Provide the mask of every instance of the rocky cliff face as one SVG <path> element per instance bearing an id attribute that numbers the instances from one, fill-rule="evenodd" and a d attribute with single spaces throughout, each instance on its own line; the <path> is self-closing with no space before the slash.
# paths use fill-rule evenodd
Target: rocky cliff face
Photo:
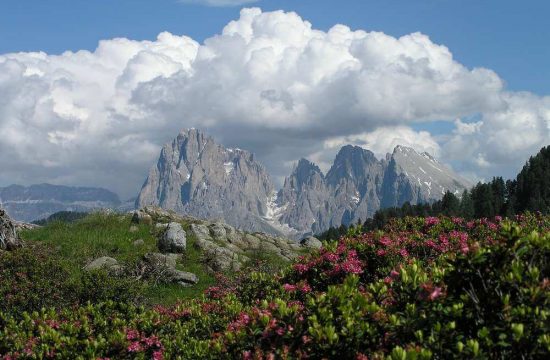
<path id="1" fill-rule="evenodd" d="M 427 202 L 432 202 L 441 199 L 445 192 L 449 191 L 459 196 L 466 188 L 470 188 L 473 184 L 457 175 L 444 165 L 440 163 L 428 153 L 418 153 L 412 148 L 401 146 L 397 146 L 394 150 L 384 175 L 383 186 L 381 197 L 381 207 L 384 208 L 388 207 L 399 206 L 408 201 L 412 204 Z"/>
<path id="2" fill-rule="evenodd" d="M 371 151 L 355 146 L 344 146 L 338 153 L 332 166 L 325 176 L 318 166 L 304 159 L 300 160 L 286 179 L 283 188 L 277 193 L 265 168 L 255 160 L 251 153 L 238 149 L 226 149 L 196 129 L 183 131 L 172 143 L 163 146 L 158 163 L 152 168 L 136 202 L 137 208 L 152 205 L 200 218 L 219 219 L 235 227 L 249 231 L 257 231 L 300 238 L 307 234 L 323 232 L 332 226 L 347 225 L 365 220 L 382 207 L 399 206 L 408 201 L 413 203 L 438 201 L 447 190 L 458 194 L 471 185 L 426 153 L 417 153 L 415 149 L 399 146 L 384 159 L 378 160 Z"/>
<path id="3" fill-rule="evenodd" d="M 117 195 L 107 190 L 99 188 L 62 186 L 46 184 L 40 184 L 27 187 L 16 185 L 0 188 L 0 204 L 15 220 L 29 222 L 36 220 L 43 219 L 54 213 L 61 211 L 70 211 L 87 212 L 95 209 L 108 208 L 115 208 L 120 205 L 120 201 Z"/>
<path id="4" fill-rule="evenodd" d="M 265 168 L 255 160 L 254 155 L 242 149 L 226 149 L 198 130 L 191 129 L 182 132 L 170 143 L 163 147 L 157 164 L 152 167 L 136 202 L 137 208 L 152 205 L 201 218 L 219 219 L 239 228 L 249 231 L 261 231 L 271 233 L 281 233 L 266 220 L 268 202 L 274 192 L 274 186 Z"/>
<path id="5" fill-rule="evenodd" d="M 466 180 L 462 179 L 427 153 L 418 153 L 412 148 L 397 146 L 392 154 L 388 154 L 386 159 L 378 160 L 372 152 L 356 146 L 347 145 L 341 149 L 328 173 L 324 176 L 316 165 L 302 159 L 292 173 L 286 180 L 283 188 L 279 193 L 276 204 L 279 211 L 278 221 L 291 227 L 299 234 L 318 233 L 342 224 L 349 225 L 373 216 L 377 209 L 394 206 L 400 206 L 407 201 L 413 204 L 424 202 L 432 202 L 440 199 L 447 190 L 459 195 L 465 189 L 472 185 Z"/>

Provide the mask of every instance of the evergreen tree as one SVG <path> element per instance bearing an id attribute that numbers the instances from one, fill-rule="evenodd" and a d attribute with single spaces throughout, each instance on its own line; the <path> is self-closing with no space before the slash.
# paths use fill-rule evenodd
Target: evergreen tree
<path id="1" fill-rule="evenodd" d="M 451 216 L 458 216 L 460 212 L 460 200 L 452 193 L 448 191 L 446 191 L 441 201 L 441 210 L 444 215 Z"/>
<path id="2" fill-rule="evenodd" d="M 539 211 L 545 214 L 550 213 L 550 146 L 546 146 L 535 156 L 530 158 L 517 177 L 515 198 L 516 212 L 533 211 Z"/>
<path id="3" fill-rule="evenodd" d="M 475 214 L 475 209 L 473 200 L 468 190 L 464 190 L 463 194 L 462 195 L 460 206 L 460 215 L 466 219 L 470 219 L 474 218 Z"/>

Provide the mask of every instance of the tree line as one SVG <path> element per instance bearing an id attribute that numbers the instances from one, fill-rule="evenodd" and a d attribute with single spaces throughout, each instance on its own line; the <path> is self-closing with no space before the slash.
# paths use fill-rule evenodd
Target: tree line
<path id="1" fill-rule="evenodd" d="M 484 183 L 480 182 L 471 189 L 465 191 L 459 196 L 447 191 L 441 200 L 431 203 L 411 204 L 407 202 L 400 207 L 387 208 L 378 210 L 372 218 L 367 219 L 363 224 L 360 220 L 357 224 L 350 225 L 356 230 L 367 231 L 381 229 L 391 218 L 400 218 L 408 216 L 418 216 L 423 217 L 443 215 L 461 217 L 467 219 L 481 218 L 485 217 L 489 218 L 497 216 L 508 217 L 528 211 L 550 214 L 550 146 L 546 146 L 540 150 L 538 154 L 530 158 L 515 179 L 506 181 L 501 177 L 494 177 L 490 182 Z M 338 238 L 349 231 L 348 226 L 342 225 L 337 228 L 331 228 L 319 236 L 321 240 Z"/>

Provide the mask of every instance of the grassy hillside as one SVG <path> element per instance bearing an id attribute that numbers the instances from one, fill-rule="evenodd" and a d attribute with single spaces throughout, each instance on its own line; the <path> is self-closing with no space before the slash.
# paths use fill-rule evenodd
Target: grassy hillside
<path id="1" fill-rule="evenodd" d="M 183 299 L 177 305 L 146 308 L 123 302 L 107 301 L 57 312 L 44 310 L 21 318 L 4 311 L 0 316 L 0 353 L 7 358 L 44 357 L 74 358 L 77 354 L 85 358 L 154 358 L 218 359 L 223 358 L 263 359 L 283 358 L 399 359 L 546 359 L 550 353 L 550 217 L 527 215 L 509 221 L 500 219 L 468 221 L 457 218 L 407 218 L 389 223 L 383 231 L 350 234 L 336 242 L 329 242 L 319 251 L 303 257 L 274 275 L 259 268 L 221 278 L 200 297 Z M 76 264 L 87 256 L 68 251 L 67 257 L 74 256 Z M 119 242 L 131 241 L 121 234 Z M 94 251 L 103 251 L 100 245 Z"/>
<path id="2" fill-rule="evenodd" d="M 150 225 L 132 223 L 130 215 L 121 215 L 97 213 L 93 213 L 81 220 L 74 222 L 53 222 L 43 227 L 22 232 L 21 236 L 29 245 L 40 244 L 53 249 L 56 257 L 65 265 L 72 277 L 76 279 L 82 276 L 84 266 L 94 259 L 103 256 L 111 256 L 128 267 L 136 266 L 138 262 L 146 253 L 157 252 L 157 234 L 159 230 Z M 191 235 L 188 239 L 188 248 L 183 259 L 178 265 L 178 269 L 195 273 L 201 281 L 196 286 L 185 288 L 176 285 L 164 284 L 146 284 L 144 296 L 150 303 L 170 304 L 181 298 L 191 297 L 200 295 L 204 290 L 214 282 L 213 274 L 208 273 L 200 261 L 201 254 L 193 245 L 195 240 Z M 143 240 L 143 245 L 133 245 L 137 239 Z"/>

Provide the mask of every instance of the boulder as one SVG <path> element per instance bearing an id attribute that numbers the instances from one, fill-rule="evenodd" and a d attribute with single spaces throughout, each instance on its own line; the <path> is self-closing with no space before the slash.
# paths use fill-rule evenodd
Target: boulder
<path id="1" fill-rule="evenodd" d="M 84 270 L 89 271 L 99 270 L 102 269 L 112 271 L 110 270 L 115 270 L 115 271 L 119 270 L 120 266 L 117 260 L 113 258 L 106 256 L 95 259 L 84 267 Z"/>
<path id="2" fill-rule="evenodd" d="M 312 236 L 308 236 L 300 241 L 301 246 L 304 247 L 312 249 L 320 249 L 322 246 L 322 242 L 316 238 Z"/>
<path id="3" fill-rule="evenodd" d="M 143 246 L 145 243 L 143 239 L 138 239 L 136 240 L 132 243 L 132 244 L 137 247 Z"/>
<path id="4" fill-rule="evenodd" d="M 215 223 L 211 225 L 209 229 L 215 239 L 219 241 L 226 242 L 227 242 L 227 234 L 226 229 L 223 224 L 219 223 Z"/>
<path id="5" fill-rule="evenodd" d="M 153 218 L 147 213 L 143 210 L 142 209 L 134 211 L 132 218 L 132 223 L 152 225 L 153 223 Z"/>
<path id="6" fill-rule="evenodd" d="M 15 224 L 4 210 L 0 209 L 0 250 L 12 250 L 22 245 L 17 233 Z"/>
<path id="7" fill-rule="evenodd" d="M 199 282 L 199 278 L 195 274 L 188 272 L 178 270 L 174 269 L 170 269 L 166 274 L 166 278 L 169 282 L 177 284 L 182 286 L 187 287 L 197 284 Z"/>
<path id="8" fill-rule="evenodd" d="M 205 240 L 212 241 L 212 237 L 210 236 L 210 232 L 207 226 L 202 224 L 191 224 L 191 231 L 197 240 L 202 241 L 200 240 Z"/>
<path id="9" fill-rule="evenodd" d="M 181 225 L 181 224 L 174 222 L 168 224 L 167 228 L 163 235 L 159 238 L 158 247 L 162 252 L 179 253 L 184 252 L 186 248 L 186 234 Z"/>
<path id="10" fill-rule="evenodd" d="M 162 267 L 175 268 L 180 255 L 176 254 L 149 253 L 144 255 L 144 259 L 147 264 L 156 267 Z"/>

